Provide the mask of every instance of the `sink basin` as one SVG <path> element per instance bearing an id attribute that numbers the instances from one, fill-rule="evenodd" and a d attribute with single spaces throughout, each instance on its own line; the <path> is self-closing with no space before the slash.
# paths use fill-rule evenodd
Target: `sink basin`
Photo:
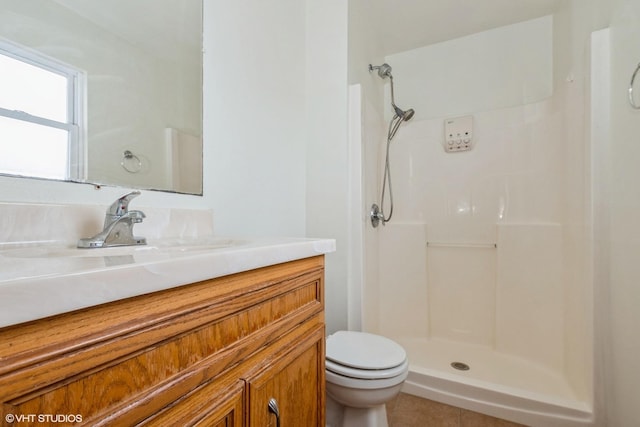
<path id="1" fill-rule="evenodd" d="M 152 244 L 136 246 L 121 246 L 104 248 L 86 249 L 64 246 L 34 246 L 11 249 L 0 252 L 1 256 L 17 258 L 56 258 L 60 257 L 81 258 L 136 256 L 144 256 L 180 254 L 184 254 L 214 250 L 239 245 L 243 241 L 232 239 L 196 239 L 188 240 L 186 239 L 182 240 L 174 240 L 158 241 L 157 244 Z"/>

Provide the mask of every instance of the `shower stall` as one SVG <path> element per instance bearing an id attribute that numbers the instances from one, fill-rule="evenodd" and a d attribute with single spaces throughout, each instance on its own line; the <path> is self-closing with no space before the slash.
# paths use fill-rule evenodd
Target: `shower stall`
<path id="1" fill-rule="evenodd" d="M 561 9 L 556 13 L 389 55 L 360 64 L 363 69 L 373 60 L 393 66 L 396 98 L 415 109 L 412 120 L 402 124 L 389 145 L 387 123 L 397 115 L 389 105 L 388 81 L 362 71 L 350 89 L 351 144 L 358 147 L 358 170 L 361 187 L 360 237 L 363 249 L 362 278 L 353 326 L 394 339 L 406 348 L 411 366 L 404 392 L 533 426 L 593 426 L 594 384 L 594 295 L 591 259 L 590 117 L 589 84 L 599 72 L 574 52 L 596 61 L 603 53 L 586 46 L 571 46 L 572 33 L 570 11 Z M 388 162 L 393 170 L 394 218 L 374 229 L 369 218 L 371 205 L 379 200 Z M 473 126 L 471 150 L 451 151 L 446 148 L 445 121 L 463 117 Z"/>

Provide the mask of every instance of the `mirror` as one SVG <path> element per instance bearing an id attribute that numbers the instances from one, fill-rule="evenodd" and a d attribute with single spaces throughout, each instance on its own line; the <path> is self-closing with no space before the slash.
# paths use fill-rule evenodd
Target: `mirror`
<path id="1" fill-rule="evenodd" d="M 18 72 L 14 86 L 17 92 L 16 106 L 0 104 L 0 158 L 15 157 L 5 169 L 0 161 L 0 173 L 28 177 L 58 179 L 102 185 L 111 185 L 202 195 L 202 0 L 0 0 L 0 54 L 44 68 L 70 70 L 69 89 L 56 92 L 68 97 L 65 101 L 68 122 L 52 120 L 19 105 L 33 91 L 36 97 L 46 98 L 45 90 L 28 91 L 29 86 L 38 88 L 38 84 L 28 81 L 26 72 Z M 64 145 L 65 175 L 41 173 L 31 163 L 51 164 L 55 157 L 43 149 Z M 61 145 L 46 136 L 24 133 L 14 137 L 7 123 L 36 128 L 51 126 L 51 133 L 63 134 Z M 11 166 L 25 162 L 25 168 L 12 171 Z M 11 81 L 3 72 L 6 67 L 0 67 L 0 79 Z M 36 98 L 33 104 L 42 105 L 44 100 Z"/>

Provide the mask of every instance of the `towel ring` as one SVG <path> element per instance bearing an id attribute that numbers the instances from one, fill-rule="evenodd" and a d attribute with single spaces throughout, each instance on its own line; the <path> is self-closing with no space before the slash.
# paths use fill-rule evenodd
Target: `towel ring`
<path id="1" fill-rule="evenodd" d="M 639 63 L 636 68 L 632 75 L 629 88 L 628 91 L 629 101 L 631 105 L 634 109 L 640 109 L 640 105 L 636 104 L 635 99 L 634 101 L 633 88 L 634 82 L 637 75 L 640 70 L 640 63 Z"/>
<path id="2" fill-rule="evenodd" d="M 123 156 L 121 163 L 121 166 L 128 172 L 134 174 L 140 172 L 142 168 L 142 163 L 139 157 L 134 154 L 129 150 L 125 150 Z"/>

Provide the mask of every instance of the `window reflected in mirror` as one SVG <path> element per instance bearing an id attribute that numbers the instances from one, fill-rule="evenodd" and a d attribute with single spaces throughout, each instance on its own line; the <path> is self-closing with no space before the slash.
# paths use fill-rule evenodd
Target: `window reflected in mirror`
<path id="1" fill-rule="evenodd" d="M 77 95 L 82 92 L 84 80 L 82 72 L 29 49 L 14 44 L 0 43 L 0 133 L 0 173 L 23 176 L 32 176 L 52 179 L 69 180 L 83 180 L 84 159 L 79 157 L 85 141 L 81 140 L 83 123 L 84 99 Z"/>
<path id="2" fill-rule="evenodd" d="M 0 94 L 0 174 L 62 180 L 202 195 L 202 0 L 22 0 L 0 0 Z"/>

